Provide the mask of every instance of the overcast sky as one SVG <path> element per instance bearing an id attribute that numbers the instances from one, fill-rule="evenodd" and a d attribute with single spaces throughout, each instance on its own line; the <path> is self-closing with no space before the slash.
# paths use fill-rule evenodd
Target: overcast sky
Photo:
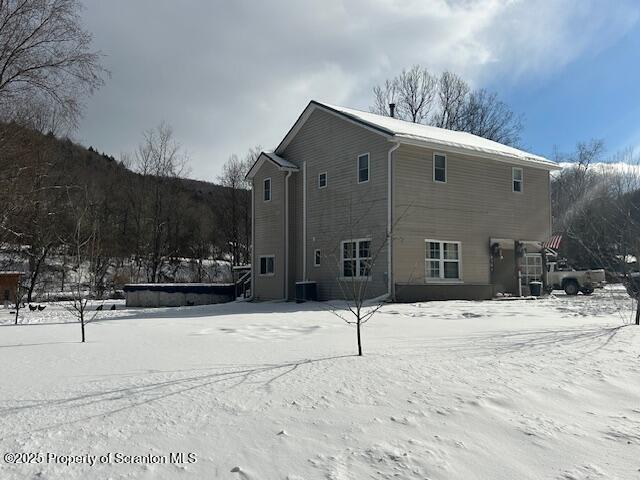
<path id="1" fill-rule="evenodd" d="M 497 91 L 525 120 L 523 146 L 536 153 L 550 156 L 555 145 L 566 150 L 578 141 L 596 137 L 604 138 L 610 150 L 640 144 L 640 89 L 636 88 L 640 70 L 639 2 L 632 0 L 603 1 L 599 0 L 449 0 L 290 0 L 286 1 L 202 0 L 85 0 L 83 18 L 94 37 L 95 48 L 105 53 L 104 64 L 113 73 L 106 86 L 87 102 L 86 115 L 76 136 L 80 142 L 115 155 L 134 150 L 143 132 L 164 120 L 174 127 L 175 135 L 191 156 L 191 177 L 214 181 L 229 154 L 242 153 L 254 145 L 274 148 L 311 98 L 366 110 L 372 102 L 371 87 L 417 62 L 436 72 L 449 68 L 477 86 L 485 86 Z"/>

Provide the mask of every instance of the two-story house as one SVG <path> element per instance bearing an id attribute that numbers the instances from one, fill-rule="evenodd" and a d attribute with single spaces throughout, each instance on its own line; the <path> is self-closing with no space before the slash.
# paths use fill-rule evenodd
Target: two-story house
<path id="1" fill-rule="evenodd" d="M 255 299 L 295 299 L 296 282 L 316 282 L 319 300 L 342 298 L 351 286 L 366 287 L 367 298 L 388 295 L 398 301 L 490 298 L 500 292 L 518 295 L 528 290 L 529 281 L 541 279 L 544 260 L 542 244 L 551 234 L 550 171 L 558 168 L 556 163 L 539 156 L 473 135 L 422 125 L 365 112 L 311 101 L 274 151 L 261 154 L 247 176 L 252 180 L 253 228 L 253 263 L 252 294 Z"/>

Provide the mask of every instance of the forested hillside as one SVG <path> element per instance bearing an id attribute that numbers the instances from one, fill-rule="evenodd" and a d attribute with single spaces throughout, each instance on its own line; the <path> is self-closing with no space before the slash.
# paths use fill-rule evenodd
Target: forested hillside
<path id="1" fill-rule="evenodd" d="M 1 204 L 0 239 L 2 246 L 2 269 L 21 269 L 28 273 L 25 287 L 31 296 L 41 290 L 63 290 L 78 268 L 88 269 L 87 287 L 100 296 L 126 282 L 191 281 L 210 281 L 220 275 L 220 260 L 237 264 L 246 262 L 248 249 L 245 217 L 250 216 L 249 192 L 236 185 L 229 187 L 184 178 L 187 162 L 169 127 L 163 125 L 147 133 L 136 152 L 117 160 L 113 156 L 61 139 L 13 124 L 1 124 L 0 129 L 0 200 Z"/>

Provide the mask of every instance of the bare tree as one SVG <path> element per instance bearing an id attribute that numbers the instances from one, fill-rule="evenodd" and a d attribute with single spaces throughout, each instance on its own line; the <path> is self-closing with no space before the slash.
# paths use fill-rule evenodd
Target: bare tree
<path id="1" fill-rule="evenodd" d="M 438 80 L 438 109 L 433 116 L 431 121 L 434 126 L 454 130 L 461 130 L 465 125 L 467 101 L 470 91 L 470 87 L 462 78 L 455 74 L 450 72 L 443 72 Z"/>
<path id="2" fill-rule="evenodd" d="M 69 228 L 62 240 L 69 248 L 72 259 L 72 270 L 74 278 L 71 283 L 72 300 L 64 306 L 79 322 L 81 329 L 81 341 L 83 344 L 86 340 L 85 326 L 97 317 L 97 310 L 90 316 L 88 307 L 90 300 L 89 290 L 92 283 L 90 265 L 94 258 L 97 246 L 96 225 L 95 219 L 92 214 L 92 205 L 86 188 L 67 187 L 66 192 L 68 202 L 67 206 L 70 220 Z"/>
<path id="3" fill-rule="evenodd" d="M 374 87 L 375 104 L 372 108 L 372 112 L 384 115 L 390 115 L 389 104 L 396 104 L 395 116 L 416 123 L 423 123 L 427 120 L 434 103 L 437 84 L 436 80 L 427 69 L 415 65 L 408 70 L 404 69 L 398 76 L 391 80 L 386 80 L 384 86 L 378 86 Z"/>
<path id="4" fill-rule="evenodd" d="M 521 132 L 523 128 L 521 118 L 514 113 L 503 101 L 499 100 L 496 93 L 482 88 L 471 92 L 468 97 L 465 112 L 460 130 L 507 145 L 516 145 L 519 141 Z"/>
<path id="5" fill-rule="evenodd" d="M 579 266 L 605 268 L 610 280 L 622 282 L 631 298 L 636 302 L 635 324 L 640 325 L 640 274 L 637 261 L 640 255 L 640 159 L 630 151 L 620 153 L 614 159 L 614 163 L 594 165 L 593 161 L 600 158 L 603 144 L 597 141 L 578 145 L 576 153 L 568 157 L 576 160 L 575 166 L 568 168 L 555 179 L 552 185 L 554 192 L 554 229 L 565 234 L 567 238 L 561 251 Z M 630 259 L 635 259 L 635 267 L 630 268 Z M 566 189 L 565 194 L 557 191 L 561 189 Z"/>
<path id="6" fill-rule="evenodd" d="M 371 113 L 376 113 L 381 115 L 390 116 L 391 114 L 389 107 L 390 104 L 398 104 L 399 100 L 399 95 L 397 83 L 397 79 L 395 78 L 390 80 L 389 79 L 385 80 L 384 86 L 377 85 L 373 87 L 374 99 L 374 104 L 370 109 Z M 400 116 L 397 117 L 404 119 Z"/>
<path id="7" fill-rule="evenodd" d="M 339 259 L 335 255 L 334 260 L 338 269 L 338 284 L 347 307 L 346 311 L 332 306 L 331 312 L 349 325 L 354 325 L 356 330 L 357 352 L 358 357 L 363 355 L 362 340 L 362 328 L 386 303 L 388 299 L 384 296 L 377 298 L 371 299 L 369 293 L 370 282 L 369 278 L 383 251 L 388 244 L 388 237 L 378 239 L 370 239 L 343 243 L 342 247 L 345 251 Z M 343 261 L 342 257 L 349 258 Z"/>
<path id="8" fill-rule="evenodd" d="M 225 240 L 230 250 L 232 265 L 237 265 L 248 262 L 250 257 L 249 253 L 251 228 L 251 199 L 249 192 L 251 185 L 246 178 L 247 173 L 258 157 L 261 151 L 261 146 L 256 146 L 248 151 L 242 159 L 236 154 L 231 155 L 223 167 L 223 171 L 218 180 L 224 188 L 223 197 L 224 206 L 219 211 L 221 217 L 219 223 L 225 234 Z"/>
<path id="9" fill-rule="evenodd" d="M 21 275 L 16 286 L 14 293 L 14 299 L 13 297 L 15 308 L 14 310 L 15 314 L 14 321 L 14 325 L 18 325 L 19 318 L 20 314 L 20 310 L 22 309 L 26 296 L 28 290 L 24 280 Z"/>
<path id="10" fill-rule="evenodd" d="M 442 128 L 466 132 L 509 145 L 517 145 L 523 127 L 521 119 L 496 94 L 485 89 L 473 90 L 466 81 L 454 73 L 445 71 L 437 78 L 425 68 L 415 65 L 411 69 L 402 71 L 399 75 L 373 88 L 374 104 L 369 110 L 382 115 L 390 115 L 389 103 L 396 104 L 396 117 L 408 121 L 436 126 Z"/>
<path id="11" fill-rule="evenodd" d="M 568 154 L 556 152 L 554 160 L 561 164 L 569 164 L 552 176 L 551 199 L 554 229 L 561 231 L 567 227 L 567 222 L 575 222 L 577 210 L 579 212 L 582 204 L 590 202 L 598 189 L 598 185 L 602 186 L 599 177 L 599 172 L 593 168 L 593 164 L 603 161 L 604 150 L 604 144 L 602 140 L 593 139 L 588 142 L 581 142 L 577 144 L 575 151 Z"/>
<path id="12" fill-rule="evenodd" d="M 20 114 L 15 105 L 37 103 L 64 117 L 71 124 L 75 124 L 82 109 L 81 98 L 85 95 L 91 94 L 104 83 L 103 77 L 108 73 L 100 64 L 100 53 L 91 50 L 91 35 L 82 27 L 80 17 L 81 3 L 77 0 L 2 0 L 0 4 L 0 103 L 5 113 Z"/>
<path id="13" fill-rule="evenodd" d="M 374 202 L 368 202 L 365 210 L 360 209 L 356 214 L 354 199 L 350 197 L 346 208 L 344 228 L 341 234 L 334 236 L 338 238 L 359 239 L 342 242 L 336 248 L 325 255 L 324 259 L 329 260 L 333 270 L 342 299 L 346 302 L 346 309 L 328 302 L 330 312 L 348 324 L 356 327 L 357 356 L 363 356 L 362 337 L 362 327 L 369 322 L 380 309 L 391 299 L 387 293 L 382 294 L 372 298 L 371 288 L 375 276 L 384 278 L 380 270 L 375 268 L 386 260 L 385 255 L 395 234 L 396 227 L 403 219 L 413 204 L 407 205 L 394 221 L 385 234 L 376 236 L 371 235 L 363 239 L 362 232 L 370 230 L 361 223 L 370 217 L 370 211 L 377 206 Z"/>
<path id="14" fill-rule="evenodd" d="M 140 257 L 144 260 L 148 281 L 152 283 L 158 282 L 162 268 L 167 258 L 170 221 L 169 217 L 176 212 L 175 203 L 178 193 L 178 185 L 176 180 L 185 175 L 187 158 L 178 142 L 174 139 L 173 130 L 169 125 L 162 123 L 157 128 L 145 132 L 144 141 L 138 148 L 135 158 L 135 169 L 143 178 L 145 184 L 141 192 L 140 205 L 141 236 L 146 233 L 144 243 L 141 247 Z M 141 226 L 144 222 L 148 227 Z"/>

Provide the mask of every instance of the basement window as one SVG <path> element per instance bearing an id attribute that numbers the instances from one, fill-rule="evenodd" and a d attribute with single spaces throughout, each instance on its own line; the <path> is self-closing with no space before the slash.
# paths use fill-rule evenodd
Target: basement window
<path id="1" fill-rule="evenodd" d="M 513 192 L 523 192 L 523 168 L 513 167 L 512 170 L 512 178 Z"/>
<path id="2" fill-rule="evenodd" d="M 275 256 L 272 255 L 268 256 L 260 256 L 260 275 L 267 276 L 274 275 L 275 269 Z"/>

